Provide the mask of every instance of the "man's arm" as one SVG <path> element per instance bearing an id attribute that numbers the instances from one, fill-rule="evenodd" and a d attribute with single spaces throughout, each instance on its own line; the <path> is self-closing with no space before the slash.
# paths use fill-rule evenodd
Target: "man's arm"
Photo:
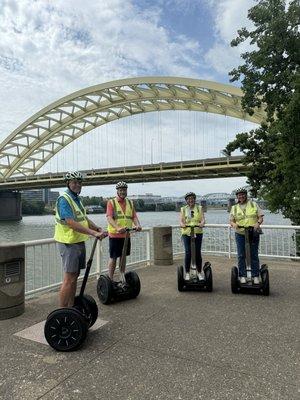
<path id="1" fill-rule="evenodd" d="M 67 225 L 75 231 L 81 233 L 88 235 L 90 235 L 100 239 L 104 238 L 106 235 L 103 231 L 99 232 L 93 229 L 84 227 L 79 223 L 73 219 L 69 218 L 66 218 L 65 220 Z"/>
<path id="2" fill-rule="evenodd" d="M 142 228 L 138 219 L 137 215 L 135 213 L 134 219 L 133 217 L 133 222 L 135 227 L 137 231 L 141 231 L 142 229 Z"/>

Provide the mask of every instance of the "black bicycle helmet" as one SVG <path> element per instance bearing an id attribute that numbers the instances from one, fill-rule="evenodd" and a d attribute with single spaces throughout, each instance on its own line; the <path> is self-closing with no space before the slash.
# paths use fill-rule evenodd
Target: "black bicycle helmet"
<path id="1" fill-rule="evenodd" d="M 196 194 L 193 192 L 188 192 L 187 194 L 186 192 L 185 199 L 185 201 L 188 197 L 192 197 L 196 198 Z"/>

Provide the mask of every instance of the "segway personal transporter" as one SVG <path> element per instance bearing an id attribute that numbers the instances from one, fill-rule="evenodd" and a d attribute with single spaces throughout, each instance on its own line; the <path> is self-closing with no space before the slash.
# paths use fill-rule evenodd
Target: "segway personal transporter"
<path id="1" fill-rule="evenodd" d="M 231 274 L 231 287 L 232 293 L 241 293 L 239 292 L 247 293 L 251 293 L 262 294 L 268 297 L 269 293 L 269 274 L 268 267 L 265 263 L 261 265 L 259 271 L 259 284 L 254 284 L 254 283 L 251 271 L 251 243 L 253 239 L 254 229 L 253 227 L 239 227 L 245 229 L 245 244 L 246 266 L 246 270 L 247 274 L 246 279 L 246 283 L 241 283 L 239 276 L 238 269 L 236 266 L 232 267 Z"/>
<path id="2" fill-rule="evenodd" d="M 97 239 L 95 239 L 92 249 L 90 257 L 87 263 L 86 269 L 79 295 L 75 297 L 74 306 L 65 308 L 56 309 L 49 314 L 46 321 L 44 329 L 44 334 L 47 341 L 52 348 L 58 351 L 62 351 L 66 352 L 78 349 L 83 343 L 87 335 L 87 330 L 96 322 L 98 315 L 98 308 L 93 296 L 85 295 L 84 293 L 97 243 Z"/>
<path id="3" fill-rule="evenodd" d="M 188 280 L 185 279 L 186 273 L 185 269 L 182 265 L 178 267 L 177 272 L 177 277 L 178 291 L 191 290 L 205 290 L 208 292 L 212 292 L 213 288 L 213 280 L 211 264 L 208 262 L 205 263 L 203 267 L 204 279 L 200 280 L 198 277 L 196 265 L 196 257 L 195 240 L 196 236 L 194 230 L 198 226 L 192 225 L 187 225 L 185 226 L 191 229 L 191 256 L 190 279 Z"/>
<path id="4" fill-rule="evenodd" d="M 112 281 L 108 275 L 101 274 L 98 280 L 97 287 L 97 292 L 99 299 L 102 303 L 106 305 L 116 301 L 118 301 L 136 298 L 139 295 L 141 286 L 139 276 L 135 271 L 131 271 L 124 273 L 126 265 L 126 258 L 129 236 L 131 231 L 136 231 L 136 228 L 126 228 L 126 234 L 122 250 L 122 254 L 120 259 L 119 268 L 121 276 L 121 281 Z"/>

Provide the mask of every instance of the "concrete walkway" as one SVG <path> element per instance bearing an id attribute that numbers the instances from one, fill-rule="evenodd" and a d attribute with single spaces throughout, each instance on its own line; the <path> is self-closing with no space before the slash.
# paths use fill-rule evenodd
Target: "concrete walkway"
<path id="1" fill-rule="evenodd" d="M 57 293 L 47 293 L 27 302 L 25 314 L 16 318 L 0 322 L 1 369 L 0 376 L 0 399 L 40 399 L 46 400 L 61 399 L 184 399 L 188 400 L 197 399 L 218 400 L 269 399 L 288 400 L 299 399 L 299 287 L 300 263 L 269 260 L 271 291 L 270 297 L 251 295 L 232 295 L 230 289 L 230 269 L 233 262 L 221 257 L 204 257 L 212 262 L 214 277 L 214 293 L 185 292 L 179 293 L 176 286 L 176 266 L 154 266 L 139 270 L 142 287 L 141 295 L 136 299 L 107 306 L 99 306 L 103 326 L 89 333 L 86 342 L 80 350 L 70 353 L 58 353 L 45 344 L 19 337 L 15 334 L 45 319 L 48 313 L 56 308 Z M 91 280 L 86 291 L 97 299 L 95 290 L 96 282 Z"/>

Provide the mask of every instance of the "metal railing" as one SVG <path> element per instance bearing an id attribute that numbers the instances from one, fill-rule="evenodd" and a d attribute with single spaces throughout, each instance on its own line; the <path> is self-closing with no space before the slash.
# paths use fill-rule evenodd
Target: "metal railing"
<path id="1" fill-rule="evenodd" d="M 54 239 L 42 239 L 24 242 L 25 246 L 25 293 L 27 297 L 36 293 L 54 289 L 60 286 L 63 278 L 63 273 L 61 263 L 61 259 Z M 151 259 L 151 249 L 150 228 L 146 228 L 141 232 L 132 234 L 132 240 L 134 244 L 131 251 L 131 255 L 127 257 L 127 266 L 129 270 L 138 264 L 142 266 L 150 265 Z M 106 238 L 104 242 L 98 242 L 90 274 L 90 276 L 99 275 L 107 270 L 109 256 L 108 251 L 108 241 Z M 86 242 L 87 260 L 90 255 L 93 239 L 92 238 Z M 82 278 L 84 271 L 81 275 Z"/>
<path id="2" fill-rule="evenodd" d="M 300 242 L 298 245 L 298 251 L 297 253 L 296 236 L 297 231 L 300 239 L 300 226 L 278 225 L 262 225 L 263 233 L 260 237 L 259 254 L 260 257 L 266 257 L 287 259 L 300 260 Z M 237 254 L 234 229 L 227 224 L 206 224 L 203 230 L 202 252 L 216 254 L 227 255 L 229 259 L 233 255 Z M 179 225 L 172 225 L 173 247 L 173 255 L 178 255 L 183 254 L 183 246 L 181 242 L 180 228 Z"/>
<path id="3" fill-rule="evenodd" d="M 61 284 L 63 276 L 61 264 L 61 259 L 54 239 L 44 239 L 25 242 L 26 276 L 26 281 L 25 292 L 27 296 L 40 292 L 56 288 Z M 300 232 L 300 226 L 270 225 L 263 225 L 263 230 L 264 234 L 260 236 L 260 257 L 267 257 L 300 260 L 299 247 L 297 254 L 296 237 L 296 231 Z M 202 252 L 210 254 L 231 256 L 236 254 L 236 248 L 234 230 L 226 224 L 207 224 L 204 229 L 204 235 L 202 245 Z M 153 250 L 151 241 L 150 228 L 145 228 L 142 232 L 136 233 L 132 236 L 132 247 L 131 254 L 127 260 L 127 265 L 128 269 L 138 265 L 141 266 L 150 265 L 153 258 Z M 103 272 L 107 272 L 108 258 L 108 244 L 107 239 L 103 242 L 98 243 L 91 271 L 91 275 L 98 275 Z M 173 253 L 174 257 L 183 255 L 183 247 L 179 225 L 172 226 L 172 233 Z M 90 239 L 87 243 L 87 259 L 91 250 L 93 239 Z"/>

